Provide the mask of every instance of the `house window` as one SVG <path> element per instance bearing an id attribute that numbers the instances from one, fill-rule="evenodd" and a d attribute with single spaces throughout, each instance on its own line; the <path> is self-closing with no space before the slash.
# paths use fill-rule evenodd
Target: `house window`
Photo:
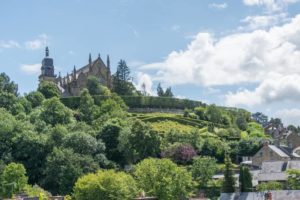
<path id="1" fill-rule="evenodd" d="M 270 155 L 272 158 L 273 154 L 273 151 L 270 151 Z"/>

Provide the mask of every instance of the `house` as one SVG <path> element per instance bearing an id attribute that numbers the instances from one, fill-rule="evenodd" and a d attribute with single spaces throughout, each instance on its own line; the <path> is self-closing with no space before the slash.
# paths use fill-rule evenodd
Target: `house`
<path id="1" fill-rule="evenodd" d="M 288 134 L 286 138 L 287 144 L 287 146 L 293 149 L 297 149 L 295 148 L 300 147 L 300 136 L 298 134 L 293 132 L 293 133 Z"/>
<path id="2" fill-rule="evenodd" d="M 255 192 L 235 193 L 222 193 L 219 199 L 220 200 L 299 200 L 300 198 L 300 190 L 279 190 L 277 191 L 259 192 Z"/>
<path id="3" fill-rule="evenodd" d="M 284 184 L 285 184 L 288 178 L 288 176 L 286 172 L 289 169 L 295 169 L 300 170 L 300 160 L 291 160 L 287 162 L 281 161 L 271 161 L 263 162 L 262 164 L 262 168 L 259 173 L 258 172 L 257 179 L 258 183 L 267 182 L 272 181 L 281 182 Z"/>
<path id="4" fill-rule="evenodd" d="M 290 160 L 291 160 L 291 155 L 290 157 L 291 151 L 287 148 L 281 147 L 273 145 L 269 145 L 268 143 L 265 143 L 261 149 L 252 157 L 252 165 L 257 167 L 261 167 L 263 162 L 270 161 L 281 161 L 286 162 Z"/>

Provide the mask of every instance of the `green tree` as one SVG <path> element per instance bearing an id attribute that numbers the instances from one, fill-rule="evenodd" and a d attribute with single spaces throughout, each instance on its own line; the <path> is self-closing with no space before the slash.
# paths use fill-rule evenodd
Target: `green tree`
<path id="1" fill-rule="evenodd" d="M 164 91 L 162 87 L 161 88 L 161 83 L 159 83 L 157 87 L 157 94 L 159 97 L 163 97 L 164 95 Z"/>
<path id="2" fill-rule="evenodd" d="M 94 114 L 95 110 L 94 100 L 87 89 L 85 89 L 81 92 L 80 99 L 80 103 L 79 110 L 81 119 L 89 124 L 91 124 L 94 118 Z"/>
<path id="3" fill-rule="evenodd" d="M 38 107 L 38 106 L 42 105 L 42 103 L 45 99 L 44 95 L 41 92 L 37 91 L 35 92 L 31 92 L 25 96 L 27 100 L 31 103 L 32 108 Z"/>
<path id="4" fill-rule="evenodd" d="M 80 154 L 74 153 L 74 151 L 70 149 L 59 149 L 55 148 L 51 154 L 47 158 L 46 165 L 44 173 L 46 175 L 44 181 L 44 187 L 48 190 L 53 194 L 59 194 L 63 195 L 68 194 L 72 191 L 72 187 L 78 178 L 83 175 L 90 172 L 95 172 L 98 168 L 98 164 L 93 160 L 91 156 L 85 156 Z"/>
<path id="5" fill-rule="evenodd" d="M 120 123 L 117 119 L 111 119 L 104 124 L 100 132 L 97 137 L 98 138 L 102 140 L 105 144 L 106 149 L 105 150 L 106 154 L 108 159 L 117 162 L 119 162 L 124 159 L 123 158 L 122 154 L 120 153 L 118 149 L 119 141 L 119 136 L 122 129 L 122 127 Z"/>
<path id="6" fill-rule="evenodd" d="M 235 189 L 235 180 L 232 168 L 232 163 L 230 158 L 229 155 L 226 155 L 225 158 L 225 167 L 224 176 L 224 180 L 222 188 L 222 192 L 227 193 L 234 193 Z"/>
<path id="7" fill-rule="evenodd" d="M 93 76 L 89 76 L 91 77 L 88 77 L 87 84 L 87 88 L 90 94 L 93 95 L 101 95 L 105 93 L 104 89 L 101 85 L 97 77 Z"/>
<path id="8" fill-rule="evenodd" d="M 125 61 L 124 60 L 120 60 L 118 64 L 117 71 L 114 76 L 113 81 L 113 91 L 120 95 L 131 95 L 134 89 L 132 84 L 130 81 L 131 79 L 130 74 L 130 70 Z"/>
<path id="9" fill-rule="evenodd" d="M 136 166 L 134 174 L 136 178 L 138 186 L 145 191 L 148 196 L 155 196 L 159 199 L 167 200 L 182 199 L 186 198 L 190 196 L 194 188 L 194 183 L 192 180 L 192 176 L 186 169 L 182 167 L 178 167 L 175 163 L 167 159 L 157 159 L 149 158 L 151 159 L 146 159 L 141 162 Z"/>
<path id="10" fill-rule="evenodd" d="M 45 100 L 43 103 L 42 107 L 41 118 L 47 123 L 53 126 L 57 125 L 58 124 L 66 124 L 70 123 L 72 118 L 72 114 L 70 110 L 66 107 L 60 101 L 57 97 L 53 97 L 53 98 Z"/>
<path id="11" fill-rule="evenodd" d="M 246 130 L 248 125 L 246 119 L 241 115 L 239 115 L 236 120 L 236 123 L 239 129 L 243 131 L 245 131 Z"/>
<path id="12" fill-rule="evenodd" d="M 10 80 L 9 76 L 4 73 L 1 73 L 0 76 L 0 92 L 5 92 L 10 93 L 16 96 L 18 95 L 18 85 L 14 83 L 14 82 Z"/>
<path id="13" fill-rule="evenodd" d="M 66 148 L 74 149 L 72 150 L 76 153 L 87 155 L 93 155 L 93 156 L 99 153 L 103 153 L 105 149 L 105 145 L 104 144 L 101 140 L 97 141 L 97 139 L 87 133 L 79 131 L 75 132 L 70 133 L 64 137 L 63 142 L 63 146 Z"/>
<path id="14" fill-rule="evenodd" d="M 271 190 L 282 190 L 283 188 L 283 187 L 282 183 L 274 181 L 270 181 L 272 182 L 262 183 L 258 184 L 256 187 L 257 190 L 261 192 Z"/>
<path id="15" fill-rule="evenodd" d="M 166 97 L 173 97 L 174 96 L 172 91 L 171 87 L 168 87 L 165 92 L 164 95 Z"/>
<path id="16" fill-rule="evenodd" d="M 76 200 L 104 200 L 102 199 L 109 200 L 120 200 L 118 199 L 131 200 L 136 195 L 137 191 L 135 180 L 129 175 L 123 172 L 116 172 L 112 170 L 105 171 L 100 169 L 97 173 L 93 174 L 89 174 L 79 178 L 75 184 L 74 189 L 74 195 L 73 195 Z"/>
<path id="17" fill-rule="evenodd" d="M 54 97 L 60 97 L 61 92 L 60 91 L 58 87 L 55 83 L 47 81 L 43 81 L 39 84 L 38 91 L 44 95 L 44 97 L 48 99 Z"/>
<path id="18" fill-rule="evenodd" d="M 290 169 L 287 171 L 288 177 L 288 183 L 289 189 L 296 190 L 300 190 L 300 170 L 294 169 Z"/>
<path id="19" fill-rule="evenodd" d="M 123 153 L 124 151 L 127 159 L 130 163 L 134 163 L 148 157 L 157 157 L 160 151 L 160 144 L 161 139 L 158 133 L 151 128 L 150 125 L 146 124 L 140 120 L 135 120 L 130 130 L 128 130 L 124 129 L 123 133 L 120 137 L 119 141 L 120 143 L 119 148 Z"/>
<path id="20" fill-rule="evenodd" d="M 251 192 L 252 190 L 253 185 L 252 184 L 252 176 L 250 172 L 248 167 L 242 166 L 240 166 L 240 169 L 239 180 L 241 192 Z"/>
<path id="21" fill-rule="evenodd" d="M 27 173 L 29 177 L 30 184 L 37 183 L 42 179 L 43 175 L 43 168 L 44 170 L 47 155 L 50 153 L 50 150 L 47 143 L 48 139 L 46 135 L 42 134 L 38 134 L 31 131 L 27 131 L 23 133 L 18 135 L 14 139 L 13 143 L 12 154 L 13 158 L 24 165 L 27 170 Z"/>
<path id="22" fill-rule="evenodd" d="M 20 192 L 24 189 L 27 184 L 28 177 L 27 179 L 26 174 L 26 170 L 22 164 L 13 163 L 9 163 L 4 169 L 2 176 L 2 189 L 3 195 L 4 197 L 8 197 L 10 198 L 15 193 Z"/>
<path id="23" fill-rule="evenodd" d="M 216 159 L 211 157 L 206 157 L 200 157 L 194 158 L 193 163 L 191 169 L 192 174 L 194 179 L 199 183 L 200 188 L 208 186 L 207 185 L 208 181 L 210 181 L 211 180 L 213 175 L 216 173 L 217 167 Z"/>
<path id="24" fill-rule="evenodd" d="M 214 123 L 221 123 L 222 121 L 222 114 L 219 108 L 213 104 L 214 105 L 211 105 L 207 107 L 205 115 L 207 116 L 208 121 L 210 121 Z"/>

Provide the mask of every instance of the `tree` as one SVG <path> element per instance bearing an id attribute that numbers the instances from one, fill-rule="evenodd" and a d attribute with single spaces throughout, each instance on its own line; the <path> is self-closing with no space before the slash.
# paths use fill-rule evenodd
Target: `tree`
<path id="1" fill-rule="evenodd" d="M 35 92 L 31 92 L 25 96 L 27 100 L 31 103 L 32 108 L 33 108 L 37 107 L 41 105 L 45 98 L 43 94 L 41 92 L 37 91 Z"/>
<path id="2" fill-rule="evenodd" d="M 228 154 L 227 156 L 226 154 L 225 159 L 225 165 L 224 180 L 222 188 L 222 192 L 227 193 L 234 193 L 235 189 L 235 179 L 233 175 L 234 175 L 233 173 L 231 160 Z"/>
<path id="3" fill-rule="evenodd" d="M 14 138 L 14 139 L 12 151 L 12 155 L 14 159 L 21 163 L 26 167 L 29 178 L 29 182 L 32 184 L 37 183 L 42 179 L 43 175 L 43 170 L 45 166 L 46 158 L 50 151 L 49 147 L 47 143 L 47 136 L 43 134 L 38 134 L 34 132 L 30 131 L 27 131 L 23 133 L 18 135 Z"/>
<path id="4" fill-rule="evenodd" d="M 168 87 L 165 92 L 164 95 L 166 97 L 172 97 L 175 95 L 173 95 L 171 87 Z"/>
<path id="5" fill-rule="evenodd" d="M 145 191 L 148 196 L 154 196 L 160 199 L 166 200 L 183 199 L 189 197 L 194 188 L 194 183 L 191 175 L 186 169 L 182 167 L 178 167 L 175 163 L 167 159 L 157 159 L 149 158 L 151 159 L 146 159 L 141 162 L 137 164 L 135 169 L 134 174 L 136 178 L 138 186 Z"/>
<path id="6" fill-rule="evenodd" d="M 66 107 L 60 101 L 57 97 L 53 97 L 53 98 L 45 100 L 43 103 L 42 107 L 41 118 L 47 123 L 53 126 L 57 125 L 58 124 L 67 124 L 71 122 L 72 114 L 70 110 Z"/>
<path id="7" fill-rule="evenodd" d="M 81 119 L 89 124 L 91 124 L 94 118 L 94 114 L 95 110 L 94 100 L 87 89 L 85 89 L 81 92 L 80 99 L 80 103 L 79 110 Z"/>
<path id="8" fill-rule="evenodd" d="M 20 192 L 24 189 L 27 184 L 28 177 L 27 179 L 26 175 L 26 171 L 23 165 L 21 164 L 13 163 L 9 163 L 4 169 L 2 176 L 2 188 L 3 196 L 11 198 L 14 193 Z"/>
<path id="9" fill-rule="evenodd" d="M 48 99 L 54 97 L 60 97 L 61 92 L 60 91 L 58 87 L 55 83 L 48 81 L 43 81 L 39 84 L 38 91 L 44 95 L 44 97 Z"/>
<path id="10" fill-rule="evenodd" d="M 261 192 L 265 191 L 274 190 L 282 190 L 283 188 L 283 187 L 282 183 L 274 181 L 269 181 L 271 182 L 261 183 L 256 186 L 256 189 Z"/>
<path id="11" fill-rule="evenodd" d="M 161 156 L 165 158 L 169 158 L 171 159 L 175 162 L 179 164 L 186 164 L 192 161 L 193 157 L 195 157 L 197 154 L 195 150 L 191 145 L 185 144 L 176 143 L 176 144 L 171 146 L 165 150 L 161 153 Z"/>
<path id="12" fill-rule="evenodd" d="M 104 144 L 101 140 L 97 141 L 97 139 L 87 133 L 79 131 L 75 132 L 70 133 L 64 137 L 63 141 L 63 145 L 65 148 L 69 148 L 73 150 L 76 153 L 94 156 L 99 153 L 103 153 L 105 149 L 105 145 Z"/>
<path id="13" fill-rule="evenodd" d="M 130 70 L 125 61 L 124 60 L 120 60 L 118 64 L 117 71 L 114 76 L 113 81 L 113 91 L 120 95 L 131 95 L 134 89 L 132 84 L 130 81 L 131 79 L 130 74 Z"/>
<path id="14" fill-rule="evenodd" d="M 203 156 L 205 157 L 200 157 L 194 158 L 193 163 L 191 169 L 192 174 L 194 179 L 199 183 L 200 188 L 206 187 L 209 180 L 211 180 L 217 169 L 217 165 L 216 160 L 215 158 L 209 157 Z"/>
<path id="15" fill-rule="evenodd" d="M 211 105 L 207 107 L 205 115 L 207 116 L 208 121 L 215 123 L 221 123 L 222 121 L 222 114 L 219 108 L 213 104 L 214 105 Z"/>
<path id="16" fill-rule="evenodd" d="M 75 184 L 74 189 L 74 198 L 77 200 L 104 200 L 102 199 L 109 200 L 117 200 L 119 199 L 130 200 L 136 196 L 137 190 L 136 184 L 134 179 L 130 175 L 123 172 L 116 172 L 113 170 L 104 171 L 106 170 L 100 170 L 94 174 L 89 174 L 79 178 Z"/>
<path id="17" fill-rule="evenodd" d="M 79 177 L 87 173 L 94 172 L 99 168 L 98 164 L 93 160 L 91 156 L 87 156 L 76 153 L 70 149 L 60 149 L 54 148 L 53 152 L 47 157 L 46 165 L 44 173 L 46 175 L 44 181 L 44 187 L 48 190 L 53 194 L 60 194 L 64 195 L 70 193 L 74 184 Z"/>
<path id="18" fill-rule="evenodd" d="M 252 190 L 253 185 L 252 184 L 252 176 L 250 172 L 248 167 L 242 166 L 240 166 L 240 169 L 239 180 L 241 192 L 251 192 Z"/>
<path id="19" fill-rule="evenodd" d="M 122 129 L 122 127 L 117 119 L 111 119 L 104 124 L 100 132 L 97 137 L 97 138 L 102 140 L 105 144 L 106 149 L 105 150 L 106 154 L 108 159 L 117 162 L 119 162 L 124 159 L 122 155 L 118 149 L 119 141 L 119 136 Z"/>
<path id="20" fill-rule="evenodd" d="M 159 97 L 163 97 L 164 95 L 164 91 L 162 87 L 161 88 L 161 83 L 159 83 L 157 87 L 157 94 Z"/>
<path id="21" fill-rule="evenodd" d="M 236 123 L 239 129 L 243 131 L 245 131 L 247 128 L 247 122 L 245 118 L 241 115 L 238 115 L 237 120 L 236 118 Z"/>
<path id="22" fill-rule="evenodd" d="M 289 189 L 296 190 L 300 190 L 300 170 L 294 169 L 289 169 L 288 171 L 287 169 L 288 179 L 288 183 Z"/>
<path id="23" fill-rule="evenodd" d="M 100 95 L 104 94 L 105 91 L 104 90 L 103 86 L 102 86 L 97 78 L 98 77 L 93 76 L 89 76 L 91 77 L 88 77 L 87 83 L 87 87 L 88 91 L 91 95 Z"/>
<path id="24" fill-rule="evenodd" d="M 0 76 L 0 92 L 5 92 L 10 93 L 16 96 L 18 95 L 18 85 L 14 83 L 14 82 L 10 80 L 9 76 L 4 73 L 1 73 Z"/>
<path id="25" fill-rule="evenodd" d="M 151 128 L 148 124 L 146 124 L 140 120 L 135 120 L 132 125 L 131 129 L 126 131 L 123 131 L 119 139 L 120 144 L 119 147 L 120 151 L 126 152 L 125 153 L 127 159 L 130 163 L 134 163 L 148 157 L 157 157 L 160 151 L 160 141 L 161 139 L 158 133 Z"/>
<path id="26" fill-rule="evenodd" d="M 175 96 L 173 95 L 171 87 L 168 87 L 165 92 L 161 86 L 161 83 L 159 83 L 157 87 L 157 95 L 160 97 L 171 97 Z"/>

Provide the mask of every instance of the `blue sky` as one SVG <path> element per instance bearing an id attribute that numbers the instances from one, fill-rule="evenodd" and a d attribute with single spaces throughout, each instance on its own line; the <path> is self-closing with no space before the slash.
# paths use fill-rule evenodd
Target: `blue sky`
<path id="1" fill-rule="evenodd" d="M 95 59 L 99 52 L 104 61 L 108 53 L 111 58 L 113 73 L 120 58 L 125 59 L 132 70 L 135 84 L 140 87 L 142 83 L 146 83 L 148 92 L 154 94 L 158 82 L 162 83 L 164 87 L 171 86 L 176 96 L 182 98 L 190 98 L 220 105 L 242 107 L 253 111 L 261 111 L 271 116 L 281 117 L 287 123 L 300 124 L 300 108 L 298 104 L 300 100 L 300 15 L 300 1 L 296 0 L 114 0 L 107 1 L 101 0 L 29 0 L 25 1 L 11 0 L 1 0 L 0 5 L 0 71 L 6 72 L 19 86 L 21 94 L 37 88 L 40 63 L 44 56 L 44 49 L 47 44 L 50 49 L 50 56 L 54 58 L 56 73 L 60 71 L 64 74 L 71 71 L 74 65 L 81 67 L 87 63 L 89 52 Z"/>

